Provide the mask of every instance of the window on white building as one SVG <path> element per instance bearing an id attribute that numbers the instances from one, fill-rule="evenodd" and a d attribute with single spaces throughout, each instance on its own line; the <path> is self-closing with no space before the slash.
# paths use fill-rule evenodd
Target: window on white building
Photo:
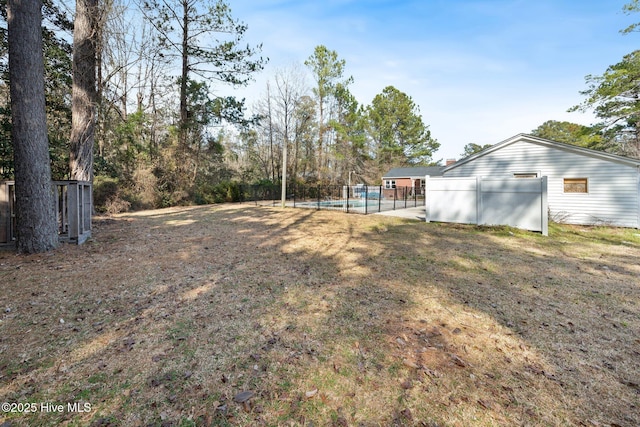
<path id="1" fill-rule="evenodd" d="M 564 193 L 588 193 L 588 178 L 564 178 L 563 182 L 564 186 Z"/>

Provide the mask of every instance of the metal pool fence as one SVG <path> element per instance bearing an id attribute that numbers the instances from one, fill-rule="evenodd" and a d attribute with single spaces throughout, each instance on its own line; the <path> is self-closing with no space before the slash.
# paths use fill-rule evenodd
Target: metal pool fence
<path id="1" fill-rule="evenodd" d="M 381 185 L 377 186 L 359 185 L 352 186 L 342 185 L 298 185 L 287 188 L 286 205 L 299 208 L 339 210 L 351 213 L 368 214 L 420 206 L 424 205 L 424 188 L 404 187 L 386 188 Z M 260 185 L 250 186 L 244 185 L 242 189 L 242 202 L 252 202 L 256 204 L 277 206 L 281 204 L 281 188 L 276 185 Z"/>

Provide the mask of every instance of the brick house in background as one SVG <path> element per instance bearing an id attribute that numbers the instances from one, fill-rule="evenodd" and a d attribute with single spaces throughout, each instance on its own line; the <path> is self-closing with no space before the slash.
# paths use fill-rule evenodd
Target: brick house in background
<path id="1" fill-rule="evenodd" d="M 415 167 L 393 168 L 386 173 L 382 178 L 382 186 L 385 197 L 391 197 L 399 191 L 406 192 L 408 196 L 419 195 L 424 195 L 425 183 L 425 176 L 442 176 L 445 166 L 430 166 L 428 167 Z"/>

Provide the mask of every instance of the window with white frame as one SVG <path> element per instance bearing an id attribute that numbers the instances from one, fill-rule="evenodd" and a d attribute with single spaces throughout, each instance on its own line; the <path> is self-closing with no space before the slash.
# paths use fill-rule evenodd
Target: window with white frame
<path id="1" fill-rule="evenodd" d="M 396 181 L 394 180 L 385 180 L 385 189 L 395 189 L 396 187 Z"/>

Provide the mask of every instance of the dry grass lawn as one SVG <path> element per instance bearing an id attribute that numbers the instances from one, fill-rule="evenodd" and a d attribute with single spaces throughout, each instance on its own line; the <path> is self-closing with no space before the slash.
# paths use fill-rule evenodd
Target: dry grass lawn
<path id="1" fill-rule="evenodd" d="M 0 401 L 9 403 L 0 414 L 0 425 L 153 426 L 636 426 L 640 424 L 640 239 L 639 230 L 553 226 L 548 237 L 512 229 L 423 223 L 376 215 L 364 216 L 312 210 L 257 207 L 249 205 L 222 205 L 149 211 L 95 219 L 93 238 L 81 247 L 66 245 L 50 254 L 23 256 L 0 250 Z"/>

